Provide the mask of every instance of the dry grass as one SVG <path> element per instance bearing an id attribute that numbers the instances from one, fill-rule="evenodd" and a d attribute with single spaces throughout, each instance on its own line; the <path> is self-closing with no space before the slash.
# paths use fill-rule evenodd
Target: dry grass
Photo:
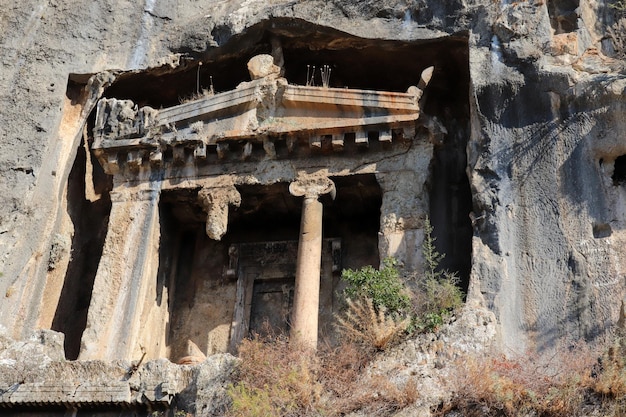
<path id="1" fill-rule="evenodd" d="M 273 337 L 266 339 L 245 340 L 240 346 L 239 353 L 241 361 L 238 371 L 238 382 L 230 386 L 228 391 L 233 403 L 229 411 L 229 416 L 340 416 L 357 411 L 369 416 L 386 416 L 416 401 L 418 394 L 416 380 L 410 380 L 398 386 L 382 375 L 368 376 L 365 371 L 373 355 L 371 351 L 358 344 L 348 341 L 337 347 L 324 346 L 315 353 L 301 346 L 290 344 L 285 337 Z"/>
<path id="2" fill-rule="evenodd" d="M 589 407 L 600 411 L 605 415 L 626 415 L 626 371 L 623 344 L 616 342 L 603 356 L 599 363 L 597 352 L 583 345 L 568 349 L 561 349 L 552 358 L 540 359 L 537 355 L 527 354 L 512 359 L 487 357 L 483 358 L 464 358 L 462 362 L 457 363 L 451 385 L 454 393 L 450 401 L 439 410 L 439 416 L 454 410 L 465 416 L 528 416 L 561 417 L 586 416 L 589 412 Z"/>
<path id="3" fill-rule="evenodd" d="M 592 386 L 593 390 L 602 396 L 606 399 L 613 400 L 626 404 L 626 339 L 623 337 L 616 337 L 614 341 L 601 358 L 598 372 Z"/>
<path id="4" fill-rule="evenodd" d="M 244 340 L 239 348 L 239 355 L 241 362 L 238 369 L 239 377 L 239 382 L 228 389 L 233 402 L 230 415 L 243 417 L 254 416 L 290 416 L 307 415 L 313 408 L 320 396 L 322 387 L 318 380 L 319 364 L 315 355 L 303 347 L 288 343 L 286 337 L 274 337 L 270 342 L 258 339 L 252 340 Z"/>
<path id="5" fill-rule="evenodd" d="M 202 99 L 211 97 L 216 94 L 215 93 L 214 91 L 211 87 L 210 89 L 202 89 L 201 92 L 195 92 L 188 96 L 183 97 L 179 97 L 179 103 L 182 104 Z"/>
<path id="6" fill-rule="evenodd" d="M 347 310 L 336 318 L 338 328 L 343 337 L 348 341 L 363 346 L 364 349 L 371 349 L 375 351 L 382 351 L 400 341 L 410 323 L 410 319 L 405 317 L 401 317 L 395 314 L 387 314 L 385 308 L 381 306 L 378 311 L 374 308 L 373 301 L 369 298 L 363 297 L 356 300 L 347 299 Z"/>
<path id="7" fill-rule="evenodd" d="M 229 416 L 343 416 L 352 413 L 371 416 L 389 416 L 419 400 L 418 379 L 411 378 L 398 382 L 386 376 L 373 373 L 369 365 L 380 352 L 373 348 L 372 340 L 363 341 L 362 330 L 358 337 L 345 337 L 339 346 L 321 346 L 317 352 L 289 343 L 286 337 L 274 336 L 264 339 L 245 340 L 240 347 L 240 364 L 237 382 L 229 388 L 232 404 Z M 434 415 L 445 416 L 452 412 L 462 416 L 569 417 L 595 415 L 626 416 L 626 339 L 617 338 L 602 356 L 584 345 L 560 350 L 549 358 L 528 354 L 513 358 L 499 356 L 465 357 L 447 367 L 448 382 L 452 397 L 436 411 Z M 371 304 L 363 303 L 360 308 L 376 326 L 381 325 L 381 316 L 371 314 Z"/>

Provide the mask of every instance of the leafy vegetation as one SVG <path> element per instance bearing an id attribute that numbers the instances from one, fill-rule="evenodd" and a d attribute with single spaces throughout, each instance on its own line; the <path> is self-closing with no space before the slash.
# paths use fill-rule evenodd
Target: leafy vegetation
<path id="1" fill-rule="evenodd" d="M 613 57 L 622 60 L 626 59 L 626 0 L 615 0 L 611 3 L 609 3 L 609 8 L 614 12 L 614 23 L 607 28 L 607 35 L 612 41 L 614 52 Z"/>
<path id="2" fill-rule="evenodd" d="M 408 323 L 406 330 L 410 333 L 416 330 L 426 331 L 435 330 L 448 321 L 452 313 L 463 304 L 463 294 L 458 285 L 459 277 L 455 274 L 440 268 L 440 262 L 445 257 L 436 250 L 432 224 L 427 216 L 424 225 L 425 236 L 422 245 L 422 251 L 424 262 L 424 270 L 422 274 L 416 274 L 413 291 L 400 277 L 396 259 L 386 258 L 378 271 L 371 266 L 366 266 L 358 270 L 347 269 L 342 272 L 342 278 L 347 284 L 344 294 L 350 301 L 344 318 L 339 317 L 339 324 L 352 335 L 356 335 L 356 330 L 369 333 L 365 328 L 369 326 L 373 331 L 379 329 L 383 322 L 383 315 L 388 326 Z M 370 300 L 376 314 L 369 314 L 366 307 Z M 367 340 L 368 336 L 364 334 L 362 339 Z M 411 320 L 406 322 L 407 316 Z"/>
<path id="3" fill-rule="evenodd" d="M 227 389 L 233 403 L 229 411 L 229 416 L 341 416 L 356 412 L 360 415 L 388 416 L 416 402 L 420 395 L 416 376 L 399 385 L 367 368 L 376 356 L 414 331 L 435 330 L 450 319 L 452 312 L 462 303 L 462 294 L 456 285 L 458 279 L 456 275 L 440 269 L 439 264 L 444 257 L 435 250 L 431 224 L 427 222 L 423 250 L 426 269 L 416 280 L 405 282 L 400 276 L 394 260 L 386 259 L 380 271 L 370 267 L 343 272 L 347 285 L 345 293 L 348 297 L 346 309 L 337 319 L 341 336 L 338 345 L 322 345 L 316 353 L 289 341 L 286 337 L 274 335 L 265 339 L 244 340 L 240 348 L 240 364 L 236 382 Z M 597 415 L 626 415 L 626 339 L 622 330 L 602 356 L 583 345 L 561 350 L 550 359 L 529 353 L 515 358 L 465 355 L 450 363 L 447 373 L 452 395 L 433 412 L 440 416 L 532 416 L 553 417 Z"/>
<path id="4" fill-rule="evenodd" d="M 370 299 L 373 307 L 377 312 L 383 309 L 386 315 L 403 315 L 409 312 L 411 305 L 410 293 L 405 284 L 400 278 L 397 266 L 397 261 L 392 258 L 388 258 L 383 261 L 383 266 L 378 270 L 369 265 L 357 270 L 347 269 L 342 271 L 342 279 L 348 284 L 344 292 L 347 298 L 354 300 L 363 298 Z"/>
<path id="5" fill-rule="evenodd" d="M 338 346 L 326 345 L 313 352 L 292 342 L 282 335 L 243 341 L 239 349 L 240 364 L 236 382 L 227 389 L 232 402 L 229 415 L 233 417 L 246 416 L 341 416 L 357 411 L 366 415 L 389 415 L 415 402 L 419 395 L 415 378 L 399 386 L 382 377 L 365 372 L 366 367 L 378 353 L 396 344 L 416 328 L 412 323 L 440 323 L 449 312 L 461 305 L 462 297 L 453 275 L 439 270 L 438 263 L 444 257 L 435 250 L 431 224 L 427 221 L 426 237 L 423 249 L 427 266 L 421 284 L 412 287 L 400 276 L 395 259 L 386 258 L 379 270 L 369 265 L 357 270 L 346 269 L 341 273 L 345 284 L 346 308 L 336 319 L 340 336 Z M 422 329 L 434 329 L 436 325 L 423 325 Z M 415 308 L 423 302 L 424 307 Z"/>
<path id="6" fill-rule="evenodd" d="M 609 4 L 609 7 L 619 12 L 626 13 L 626 0 L 618 0 L 614 2 Z"/>
<path id="7" fill-rule="evenodd" d="M 416 284 L 418 289 L 414 299 L 414 305 L 413 328 L 419 330 L 435 330 L 448 321 L 454 311 L 463 305 L 463 293 L 458 286 L 459 279 L 457 274 L 440 268 L 440 263 L 446 255 L 438 253 L 435 246 L 435 238 L 433 234 L 433 227 L 428 217 L 423 225 L 425 234 L 422 249 L 425 267 L 425 271 Z"/>

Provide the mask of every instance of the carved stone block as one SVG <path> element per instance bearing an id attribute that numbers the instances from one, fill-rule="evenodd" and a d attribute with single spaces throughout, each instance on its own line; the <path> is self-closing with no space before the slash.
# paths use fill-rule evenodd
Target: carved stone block
<path id="1" fill-rule="evenodd" d="M 357 131 L 355 134 L 355 144 L 361 147 L 367 147 L 369 146 L 368 133 L 367 131 Z"/>
<path id="2" fill-rule="evenodd" d="M 323 137 L 315 135 L 317 136 L 311 136 L 309 139 L 309 145 L 312 150 L 321 151 L 322 147 L 322 138 Z"/>
<path id="3" fill-rule="evenodd" d="M 198 159 L 205 159 L 207 155 L 206 152 L 206 146 L 203 142 L 199 142 L 196 146 L 194 150 L 194 157 Z"/>
<path id="4" fill-rule="evenodd" d="M 379 132 L 379 142 L 380 142 L 384 145 L 390 145 L 392 142 L 392 134 L 391 130 L 382 130 L 380 131 Z"/>
<path id="5" fill-rule="evenodd" d="M 332 135 L 331 144 L 332 142 L 332 147 L 333 151 L 343 151 L 344 149 L 344 138 L 343 134 L 340 134 L 336 135 Z"/>

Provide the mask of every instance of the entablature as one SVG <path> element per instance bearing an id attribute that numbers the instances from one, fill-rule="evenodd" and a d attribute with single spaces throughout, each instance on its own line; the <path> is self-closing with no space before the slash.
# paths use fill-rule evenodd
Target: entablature
<path id="1" fill-rule="evenodd" d="M 98 104 L 94 132 L 93 150 L 107 173 L 117 174 L 121 163 L 126 165 L 133 171 L 138 171 L 143 164 L 149 162 L 151 168 L 160 168 L 171 158 L 173 165 L 187 165 L 192 153 L 195 161 L 206 160 L 208 152 L 215 152 L 218 161 L 227 161 L 231 153 L 236 152 L 240 160 L 250 159 L 254 145 L 263 147 L 266 159 L 276 159 L 276 141 L 285 141 L 289 157 L 297 157 L 303 155 L 296 149 L 305 148 L 304 154 L 317 153 L 331 154 L 344 152 L 348 141 L 365 150 L 372 138 L 388 147 L 396 139 L 409 141 L 415 138 L 416 123 L 420 116 L 420 100 L 433 72 L 431 67 L 423 71 L 417 86 L 409 87 L 406 93 L 342 88 L 290 85 L 285 78 L 272 74 L 241 84 L 234 90 L 204 96 L 186 103 L 159 110 L 147 106 L 139 108 L 133 101 L 110 98 L 101 99 Z"/>

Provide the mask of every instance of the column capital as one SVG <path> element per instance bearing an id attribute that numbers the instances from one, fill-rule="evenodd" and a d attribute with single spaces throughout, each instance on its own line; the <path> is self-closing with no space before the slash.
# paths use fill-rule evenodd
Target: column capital
<path id="1" fill-rule="evenodd" d="M 327 177 L 323 176 L 309 176 L 305 177 L 301 177 L 290 183 L 289 188 L 289 192 L 294 196 L 303 196 L 306 198 L 312 198 L 317 199 L 319 196 L 330 193 L 332 199 L 334 199 L 336 191 L 334 182 Z"/>
<path id="2" fill-rule="evenodd" d="M 212 187 L 202 188 L 198 194 L 198 200 L 203 209 L 207 213 L 206 228 L 206 233 L 209 238 L 219 241 L 227 231 L 228 219 L 228 209 L 230 204 L 238 208 L 241 203 L 241 195 L 234 186 L 224 186 L 222 187 Z"/>
<path id="3" fill-rule="evenodd" d="M 231 185 L 232 186 L 203 187 L 198 193 L 198 199 L 202 205 L 204 207 L 217 204 L 222 205 L 227 205 L 231 204 L 237 206 L 239 206 L 241 202 L 241 196 L 237 189 Z"/>

